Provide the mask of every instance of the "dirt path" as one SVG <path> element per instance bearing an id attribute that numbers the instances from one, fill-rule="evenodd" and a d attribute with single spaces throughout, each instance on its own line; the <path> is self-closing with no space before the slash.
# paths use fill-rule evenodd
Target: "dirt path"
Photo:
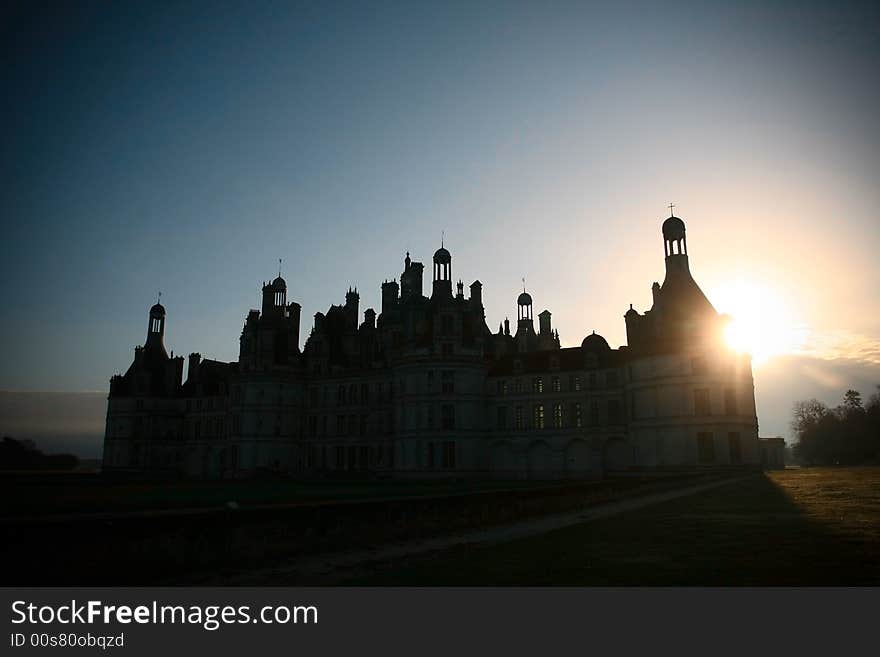
<path id="1" fill-rule="evenodd" d="M 457 534 L 383 545 L 376 548 L 327 553 L 279 563 L 271 567 L 212 577 L 206 580 L 187 583 L 195 585 L 265 585 L 330 584 L 359 575 L 363 575 L 394 561 L 469 544 L 488 544 L 506 542 L 632 511 L 741 481 L 746 477 L 742 476 L 614 502 L 604 503 L 588 509 L 557 514 L 507 525 L 472 530 Z"/>

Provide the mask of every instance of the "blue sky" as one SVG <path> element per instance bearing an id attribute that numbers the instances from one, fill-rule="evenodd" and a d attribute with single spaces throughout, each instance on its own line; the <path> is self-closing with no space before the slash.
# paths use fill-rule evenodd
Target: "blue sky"
<path id="1" fill-rule="evenodd" d="M 549 308 L 565 345 L 575 345 L 594 328 L 616 346 L 625 341 L 622 315 L 632 302 L 641 311 L 650 306 L 650 285 L 664 276 L 659 226 L 671 200 L 687 223 L 692 270 L 706 293 L 743 274 L 775 286 L 821 345 L 839 345 L 834 355 L 814 347 L 805 358 L 845 358 L 862 367 L 880 363 L 880 269 L 875 262 L 880 240 L 880 137 L 875 118 L 880 115 L 880 11 L 875 3 L 590 3 L 578 2 L 354 3 L 85 3 L 35 11 L 23 2 L 5 15 L 1 42 L 3 219 L 0 390 L 106 391 L 109 376 L 128 367 L 133 346 L 144 341 L 148 309 L 161 289 L 168 312 L 167 344 L 177 352 L 234 360 L 242 321 L 282 257 L 291 298 L 303 304 L 303 342 L 313 314 L 341 301 L 349 284 L 361 290 L 361 309 L 378 306 L 380 281 L 399 275 L 405 250 L 428 263 L 444 229 L 456 279 L 482 280 L 490 327 L 513 314 L 522 276 L 540 309 Z"/>

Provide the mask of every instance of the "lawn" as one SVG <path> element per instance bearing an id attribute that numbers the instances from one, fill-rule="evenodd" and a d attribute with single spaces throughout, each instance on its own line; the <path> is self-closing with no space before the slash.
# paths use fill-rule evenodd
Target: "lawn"
<path id="1" fill-rule="evenodd" d="M 234 502 L 242 508 L 257 505 L 388 499 L 461 495 L 497 490 L 516 490 L 571 485 L 571 482 L 487 481 L 447 481 L 425 482 L 381 481 L 306 481 L 284 480 L 198 481 L 108 481 L 95 474 L 49 473 L 4 475 L 0 479 L 3 494 L 0 498 L 0 517 L 72 513 L 115 512 L 188 508 L 216 508 Z"/>
<path id="2" fill-rule="evenodd" d="M 830 468 L 790 470 L 761 474 L 710 491 L 585 524 L 502 544 L 463 547 L 377 567 L 372 573 L 345 584 L 394 585 L 880 585 L 880 468 Z"/>

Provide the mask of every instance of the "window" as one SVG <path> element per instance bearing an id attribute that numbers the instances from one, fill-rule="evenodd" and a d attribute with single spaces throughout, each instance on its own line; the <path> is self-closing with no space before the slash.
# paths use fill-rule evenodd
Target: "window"
<path id="1" fill-rule="evenodd" d="M 369 401 L 369 386 L 365 383 L 361 385 L 361 403 L 366 405 Z"/>
<path id="2" fill-rule="evenodd" d="M 516 379 L 515 382 L 515 391 L 517 394 L 521 394 L 523 390 L 521 389 L 523 388 L 521 379 Z"/>
<path id="3" fill-rule="evenodd" d="M 711 415 L 710 394 L 709 389 L 694 389 L 694 408 L 695 415 L 702 416 L 706 416 Z"/>
<path id="4" fill-rule="evenodd" d="M 442 343 L 442 355 L 444 358 L 448 358 L 452 357 L 453 353 L 453 345 L 450 343 Z"/>
<path id="5" fill-rule="evenodd" d="M 344 448 L 340 446 L 335 446 L 334 451 L 335 465 L 337 469 L 343 469 L 345 464 Z"/>
<path id="6" fill-rule="evenodd" d="M 348 435 L 352 436 L 356 435 L 357 429 L 357 415 L 350 415 L 348 419 Z"/>
<path id="7" fill-rule="evenodd" d="M 534 427 L 537 429 L 545 429 L 544 414 L 544 408 L 543 404 L 536 404 L 534 407 Z"/>
<path id="8" fill-rule="evenodd" d="M 451 404 L 444 404 L 441 409 L 441 415 L 442 429 L 446 430 L 450 430 L 454 429 L 455 421 L 455 407 Z"/>
<path id="9" fill-rule="evenodd" d="M 597 400 L 592 400 L 590 403 L 589 422 L 590 426 L 597 426 L 599 423 L 599 405 Z"/>
<path id="10" fill-rule="evenodd" d="M 707 373 L 708 369 L 705 357 L 701 356 L 691 358 L 691 367 L 693 374 L 698 375 L 703 375 Z"/>
<path id="11" fill-rule="evenodd" d="M 367 421 L 368 415 L 360 415 L 359 435 L 362 436 L 366 435 L 367 431 Z"/>
<path id="12" fill-rule="evenodd" d="M 309 432 L 310 436 L 315 437 L 317 434 L 317 416 L 309 416 Z"/>
<path id="13" fill-rule="evenodd" d="M 434 409 L 433 405 L 428 405 L 427 410 L 427 416 L 428 428 L 432 430 L 434 429 Z"/>
<path id="14" fill-rule="evenodd" d="M 621 418 L 620 407 L 620 401 L 616 399 L 612 399 L 608 401 L 608 419 L 609 423 L 614 424 L 619 423 Z"/>
<path id="15" fill-rule="evenodd" d="M 435 376 L 433 370 L 429 370 L 426 376 L 426 380 L 427 388 L 428 392 L 434 392 L 434 380 Z"/>
<path id="16" fill-rule="evenodd" d="M 442 372 L 441 377 L 441 389 L 443 394 L 450 394 L 454 393 L 454 371 L 447 370 Z"/>
<path id="17" fill-rule="evenodd" d="M 442 467 L 445 469 L 454 469 L 456 466 L 456 458 L 455 441 L 445 441 L 442 446 Z"/>
<path id="18" fill-rule="evenodd" d="M 736 432 L 728 433 L 729 459 L 731 464 L 741 464 L 742 460 L 741 453 L 740 434 Z"/>
<path id="19" fill-rule="evenodd" d="M 523 407 L 519 405 L 515 407 L 515 427 L 517 430 L 521 430 L 524 428 Z"/>
<path id="20" fill-rule="evenodd" d="M 323 417 L 322 415 L 322 428 L 321 435 L 326 436 L 328 433 L 328 416 L 324 415 Z"/>
<path id="21" fill-rule="evenodd" d="M 435 466 L 435 460 L 434 445 L 432 441 L 427 444 L 427 467 L 432 470 Z"/>
<path id="22" fill-rule="evenodd" d="M 497 429 L 502 430 L 507 429 L 507 407 L 499 406 L 497 409 Z"/>
<path id="23" fill-rule="evenodd" d="M 580 402 L 574 404 L 573 409 L 573 423 L 576 428 L 580 428 L 583 426 L 582 413 L 582 408 Z"/>
<path id="24" fill-rule="evenodd" d="M 508 383 L 507 380 L 503 380 L 502 383 L 501 394 L 503 395 L 507 395 L 509 391 L 508 387 Z"/>
<path id="25" fill-rule="evenodd" d="M 569 387 L 571 391 L 580 392 L 582 388 L 581 376 L 571 376 L 570 379 L 570 383 Z"/>
<path id="26" fill-rule="evenodd" d="M 589 386 L 594 389 L 597 385 L 597 373 L 595 372 L 590 372 L 589 375 Z"/>
<path id="27" fill-rule="evenodd" d="M 350 404 L 357 404 L 357 389 L 356 385 L 352 384 L 349 389 L 349 395 L 348 399 Z"/>
<path id="28" fill-rule="evenodd" d="M 345 402 L 345 388 L 342 384 L 338 387 L 337 398 L 337 404 L 342 406 Z"/>
<path id="29" fill-rule="evenodd" d="M 702 432 L 697 434 L 698 450 L 698 462 L 701 464 L 713 464 L 715 460 L 714 440 L 712 432 Z"/>
<path id="30" fill-rule="evenodd" d="M 563 404 L 557 402 L 554 406 L 554 428 L 563 428 Z"/>
<path id="31" fill-rule="evenodd" d="M 618 385 L 618 373 L 615 371 L 608 371 L 606 374 L 606 386 L 614 386 Z"/>
<path id="32" fill-rule="evenodd" d="M 543 377 L 534 377 L 533 380 L 533 392 L 538 393 L 543 393 Z"/>
<path id="33" fill-rule="evenodd" d="M 735 389 L 725 389 L 724 393 L 725 415 L 734 415 L 738 414 L 738 409 L 737 398 Z"/>
<path id="34" fill-rule="evenodd" d="M 560 379 L 557 375 L 552 378 L 552 388 L 553 392 L 561 392 L 561 384 Z"/>
<path id="35" fill-rule="evenodd" d="M 338 415 L 336 422 L 336 434 L 340 436 L 344 434 L 345 426 L 345 415 Z"/>

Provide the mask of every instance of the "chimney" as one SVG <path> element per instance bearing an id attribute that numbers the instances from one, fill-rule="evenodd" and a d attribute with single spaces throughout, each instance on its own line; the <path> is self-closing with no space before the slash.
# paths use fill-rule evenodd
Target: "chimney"
<path id="1" fill-rule="evenodd" d="M 198 371 L 201 358 L 200 353 L 191 353 L 188 358 L 188 370 L 187 374 L 188 382 L 196 383 L 198 380 Z"/>
<path id="2" fill-rule="evenodd" d="M 297 352 L 299 349 L 299 340 L 301 316 L 301 305 L 295 302 L 290 302 L 288 305 L 288 309 L 290 332 Z"/>
<path id="3" fill-rule="evenodd" d="M 382 284 L 382 313 L 390 312 L 397 305 L 399 287 L 396 281 L 392 280 L 391 282 L 387 281 Z"/>
<path id="4" fill-rule="evenodd" d="M 479 306 L 483 305 L 482 304 L 482 285 L 479 280 L 475 280 L 470 286 L 470 298 L 473 303 Z"/>
<path id="5" fill-rule="evenodd" d="M 549 335 L 551 332 L 551 313 L 546 309 L 539 314 L 539 322 L 540 334 L 545 335 Z"/>
<path id="6" fill-rule="evenodd" d="M 376 324 L 376 313 L 374 309 L 368 308 L 364 313 L 364 326 L 368 328 L 375 328 Z"/>

